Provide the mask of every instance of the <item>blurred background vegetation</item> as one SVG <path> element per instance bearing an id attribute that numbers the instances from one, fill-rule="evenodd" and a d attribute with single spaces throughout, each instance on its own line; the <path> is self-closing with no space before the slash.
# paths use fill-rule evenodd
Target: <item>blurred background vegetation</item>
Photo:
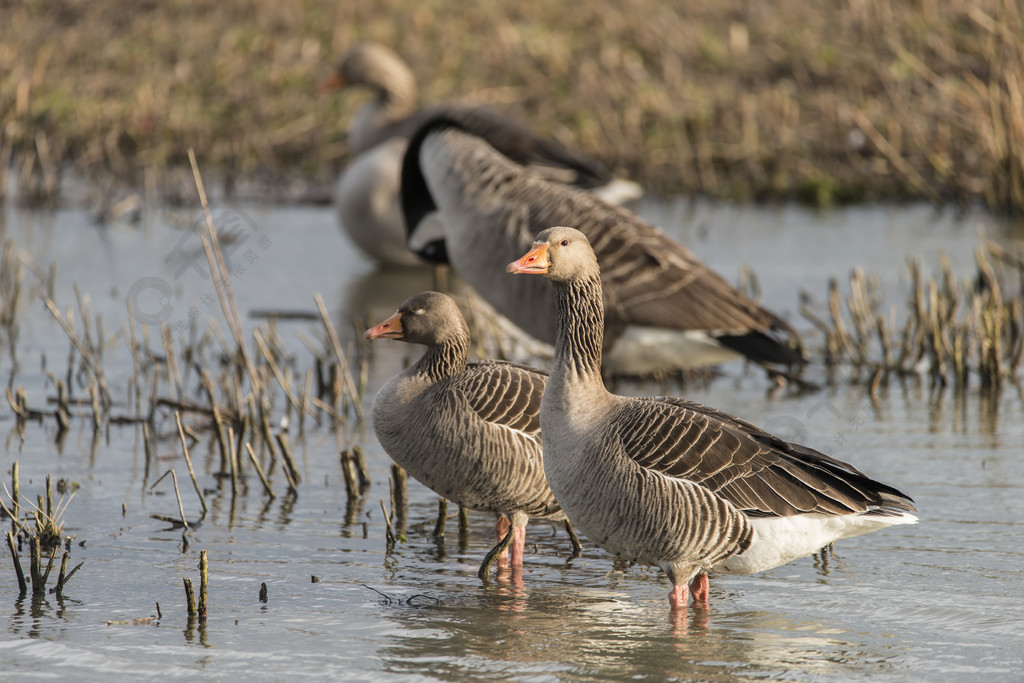
<path id="1" fill-rule="evenodd" d="M 19 201 L 54 201 L 61 174 L 73 170 L 100 187 L 144 187 L 166 197 L 187 165 L 186 149 L 195 146 L 204 170 L 221 178 L 229 190 L 241 181 L 263 187 L 326 187 L 346 160 L 345 129 L 365 95 L 317 96 L 316 87 L 346 48 L 358 40 L 382 41 L 408 60 L 420 83 L 422 101 L 488 102 L 571 146 L 583 149 L 658 194 L 690 193 L 738 201 L 797 198 L 820 205 L 841 201 L 923 198 L 938 203 L 984 203 L 998 211 L 1024 210 L 1024 34 L 1019 0 L 836 0 L 824 2 L 601 0 L 573 3 L 558 0 L 406 0 L 273 2 L 269 0 L 26 0 L 0 3 L 0 174 L 16 174 Z"/>

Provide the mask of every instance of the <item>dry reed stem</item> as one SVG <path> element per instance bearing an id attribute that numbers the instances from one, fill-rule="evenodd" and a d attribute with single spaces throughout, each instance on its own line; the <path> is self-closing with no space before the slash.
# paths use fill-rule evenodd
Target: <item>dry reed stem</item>
<path id="1" fill-rule="evenodd" d="M 339 338 L 330 319 L 323 300 L 320 294 L 315 294 L 314 298 L 324 326 L 327 333 L 336 357 L 343 381 L 348 392 L 357 415 L 361 420 L 363 416 L 362 405 L 358 391 L 352 378 L 349 365 L 341 346 Z"/>
<path id="2" fill-rule="evenodd" d="M 343 450 L 340 454 L 340 458 L 341 466 L 346 486 L 346 491 L 348 500 L 353 500 L 359 496 L 359 489 L 356 469 L 353 457 L 350 450 Z"/>
<path id="3" fill-rule="evenodd" d="M 408 497 L 407 474 L 405 470 L 400 465 L 393 463 L 391 466 L 392 511 L 395 516 L 395 525 L 398 535 L 402 536 L 406 533 L 408 510 Z"/>
<path id="4" fill-rule="evenodd" d="M 370 488 L 371 482 L 368 465 L 363 450 L 358 444 L 352 447 L 352 452 L 355 462 L 360 484 L 360 490 L 363 494 Z"/>
<path id="5" fill-rule="evenodd" d="M 289 489 L 294 493 L 298 493 L 298 488 L 301 478 L 293 460 L 289 443 L 285 434 L 279 432 L 275 437 L 282 454 L 282 459 L 284 463 L 284 469 L 289 485 Z"/>
<path id="6" fill-rule="evenodd" d="M 265 491 L 271 500 L 275 499 L 275 495 L 272 489 L 271 485 L 258 461 L 251 443 L 246 442 L 245 447 L 252 463 L 264 488 Z"/>
<path id="7" fill-rule="evenodd" d="M 201 175 L 199 171 L 194 149 L 189 147 L 188 155 L 205 220 L 206 232 L 200 235 L 223 313 L 236 342 L 236 352 L 241 356 L 249 377 L 251 386 L 254 394 L 261 395 L 262 388 L 252 361 L 246 349 L 242 334 L 242 327 L 230 285 L 229 274 L 225 264 L 214 225 Z"/>
<path id="8" fill-rule="evenodd" d="M 200 551 L 199 569 L 200 571 L 200 588 L 198 606 L 198 615 L 201 623 L 205 622 L 207 615 L 208 593 L 208 565 L 207 552 L 205 549 Z"/>
<path id="9" fill-rule="evenodd" d="M 7 532 L 6 535 L 7 544 L 11 555 L 19 586 L 19 590 L 22 595 L 26 593 L 27 589 L 27 585 L 24 574 L 15 545 L 14 536 L 13 532 Z"/>
<path id="10" fill-rule="evenodd" d="M 183 577 L 183 583 L 186 596 L 186 604 L 188 616 L 191 618 L 195 617 L 197 613 L 194 589 L 191 579 L 187 577 Z"/>
<path id="11" fill-rule="evenodd" d="M 303 405 L 300 401 L 296 399 L 279 367 L 275 361 L 260 333 L 258 329 L 253 331 L 253 337 L 261 353 L 267 362 L 274 376 L 277 380 L 290 404 L 301 414 L 308 410 L 309 414 L 314 417 L 316 416 L 315 412 Z"/>
<path id="12" fill-rule="evenodd" d="M 392 521 L 382 498 L 379 501 L 386 526 L 386 552 L 389 554 L 393 550 L 396 540 L 392 527 Z"/>
<path id="13" fill-rule="evenodd" d="M 197 478 L 191 460 L 184 429 L 181 421 L 180 412 L 175 411 L 176 423 L 184 457 L 186 462 L 187 468 L 196 493 L 201 505 L 202 511 L 205 514 L 208 510 L 202 490 L 198 483 Z"/>
<path id="14" fill-rule="evenodd" d="M 439 497 L 438 502 L 438 516 L 434 528 L 431 535 L 436 538 L 442 538 L 444 535 L 447 518 L 448 503 L 446 499 L 442 497 Z"/>
<path id="15" fill-rule="evenodd" d="M 235 445 L 234 432 L 232 427 L 228 424 L 226 438 L 229 450 L 229 470 L 230 474 L 232 498 L 236 497 L 238 492 L 238 459 Z"/>
<path id="16" fill-rule="evenodd" d="M 100 365 L 75 333 L 69 322 L 64 319 L 51 298 L 43 297 L 44 304 L 65 332 L 71 342 L 93 374 L 99 385 L 102 392 L 104 405 L 109 406 L 111 402 L 109 391 Z"/>
<path id="17" fill-rule="evenodd" d="M 172 468 L 168 468 L 149 488 L 151 490 L 154 488 L 165 478 L 169 475 L 171 476 L 179 511 L 179 516 L 182 526 L 187 530 L 189 527 L 184 511 L 183 504 L 180 495 L 180 491 L 177 482 L 176 474 Z"/>

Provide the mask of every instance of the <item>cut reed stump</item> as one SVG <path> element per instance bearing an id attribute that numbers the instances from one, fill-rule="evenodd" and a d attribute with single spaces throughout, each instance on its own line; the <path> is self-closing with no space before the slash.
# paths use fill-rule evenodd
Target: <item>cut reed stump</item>
<path id="1" fill-rule="evenodd" d="M 435 538 L 443 538 L 444 536 L 447 517 L 447 513 L 448 507 L 447 500 L 442 497 L 438 499 L 438 515 L 432 535 Z"/>
<path id="2" fill-rule="evenodd" d="M 397 535 L 401 537 L 405 535 L 407 528 L 408 498 L 407 483 L 407 473 L 399 464 L 392 464 L 391 468 L 392 474 L 391 482 L 392 490 L 392 496 L 391 501 Z"/>

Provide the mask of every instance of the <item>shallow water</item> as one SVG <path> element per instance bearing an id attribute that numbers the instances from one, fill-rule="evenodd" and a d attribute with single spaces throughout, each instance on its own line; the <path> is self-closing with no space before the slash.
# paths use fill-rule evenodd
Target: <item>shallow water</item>
<path id="1" fill-rule="evenodd" d="M 182 532 L 149 515 L 177 515 L 169 482 L 148 488 L 168 466 L 177 471 L 188 516 L 200 513 L 175 440 L 161 441 L 148 471 L 138 428 L 110 426 L 95 443 L 88 418 L 76 417 L 63 444 L 56 443 L 55 421 L 28 424 L 21 439 L 6 401 L 0 411 L 3 470 L 19 461 L 23 494 L 40 494 L 46 472 L 81 485 L 66 514 L 65 533 L 75 535 L 71 562 L 86 562 L 60 599 L 19 598 L 10 556 L 0 552 L 0 614 L 7 616 L 0 647 L 4 673 L 35 678 L 205 677 L 487 680 L 751 679 L 934 680 L 1017 680 L 1024 665 L 1024 593 L 1021 574 L 1024 540 L 1024 401 L 1012 385 L 997 398 L 930 393 L 924 383 L 892 384 L 873 406 L 862 387 L 841 387 L 812 395 L 769 397 L 766 379 L 734 363 L 712 382 L 691 382 L 686 394 L 833 454 L 915 497 L 922 522 L 840 542 L 825 564 L 810 557 L 756 576 L 713 579 L 710 610 L 691 609 L 686 621 L 669 619 L 665 576 L 647 567 L 616 570 L 603 552 L 586 543 L 582 557 L 571 559 L 563 530 L 538 522 L 528 529 L 528 558 L 522 576 L 503 576 L 483 586 L 475 570 L 493 535 L 489 517 L 473 513 L 470 536 L 461 544 L 452 519 L 443 544 L 430 539 L 437 497 L 411 481 L 408 538 L 387 555 L 379 500 L 388 500 L 388 461 L 367 425 L 347 425 L 339 434 L 308 423 L 304 438 L 292 437 L 303 479 L 297 498 L 268 501 L 252 475 L 233 505 L 228 482 L 214 477 L 218 459 L 205 441 L 193 455 L 211 510 L 183 543 Z M 819 213 L 793 207 L 763 208 L 648 202 L 639 208 L 733 281 L 743 264 L 754 265 L 766 304 L 798 324 L 798 290 L 823 298 L 828 280 L 858 266 L 880 275 L 890 304 L 903 305 L 908 256 L 933 267 L 944 250 L 960 277 L 971 275 L 978 230 L 1004 246 L 1020 248 L 1024 229 L 977 212 L 960 216 L 920 206 L 855 208 Z M 62 310 L 75 305 L 75 283 L 111 331 L 126 323 L 125 297 L 135 300 L 141 330 L 149 319 L 187 330 L 190 305 L 203 317 L 218 310 L 197 237 L 174 227 L 198 219 L 198 212 L 146 211 L 138 224 L 94 225 L 87 210 L 68 209 L 46 214 L 7 209 L 0 231 L 41 277 L 57 262 L 55 301 Z M 247 328 L 263 322 L 246 314 L 258 309 L 315 310 L 312 294 L 320 291 L 346 339 L 353 315 L 379 320 L 415 291 L 435 286 L 430 272 L 378 273 L 349 249 L 329 208 L 247 206 L 214 208 L 217 224 L 235 234 L 233 289 Z M 37 298 L 27 297 L 22 310 L 13 385 L 25 387 L 33 408 L 47 401 L 46 371 L 64 372 L 69 341 Z M 361 443 L 370 464 L 374 485 L 356 509 L 349 511 L 337 451 Z M 199 550 L 210 553 L 210 606 L 206 630 L 187 627 L 182 576 L 198 581 Z M 368 395 L 419 351 L 398 342 L 375 343 Z M 133 362 L 121 339 L 104 353 L 104 369 L 114 395 L 124 397 Z M 306 368 L 312 359 L 295 334 L 316 332 L 316 321 L 278 322 L 278 335 Z M 159 603 L 163 618 L 144 624 L 107 624 L 152 615 Z M 13 362 L 5 340 L 0 375 L 11 377 Z M 660 393 L 662 387 L 622 386 L 620 390 Z M 268 587 L 268 603 L 257 600 L 261 582 Z M 153 347 L 158 347 L 158 327 L 149 328 Z"/>

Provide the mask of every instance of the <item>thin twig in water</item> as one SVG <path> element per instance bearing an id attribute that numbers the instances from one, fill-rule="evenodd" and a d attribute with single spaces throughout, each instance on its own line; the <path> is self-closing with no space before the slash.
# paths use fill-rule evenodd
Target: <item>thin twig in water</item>
<path id="1" fill-rule="evenodd" d="M 191 479 L 195 490 L 200 501 L 204 515 L 208 509 L 201 489 L 198 483 L 191 460 L 180 415 L 180 412 L 176 411 L 175 414 L 177 426 L 184 456 Z"/>
<path id="2" fill-rule="evenodd" d="M 247 451 L 265 490 L 268 495 L 272 500 L 276 497 L 266 476 L 255 454 L 251 443 L 246 442 L 245 447 Z"/>

